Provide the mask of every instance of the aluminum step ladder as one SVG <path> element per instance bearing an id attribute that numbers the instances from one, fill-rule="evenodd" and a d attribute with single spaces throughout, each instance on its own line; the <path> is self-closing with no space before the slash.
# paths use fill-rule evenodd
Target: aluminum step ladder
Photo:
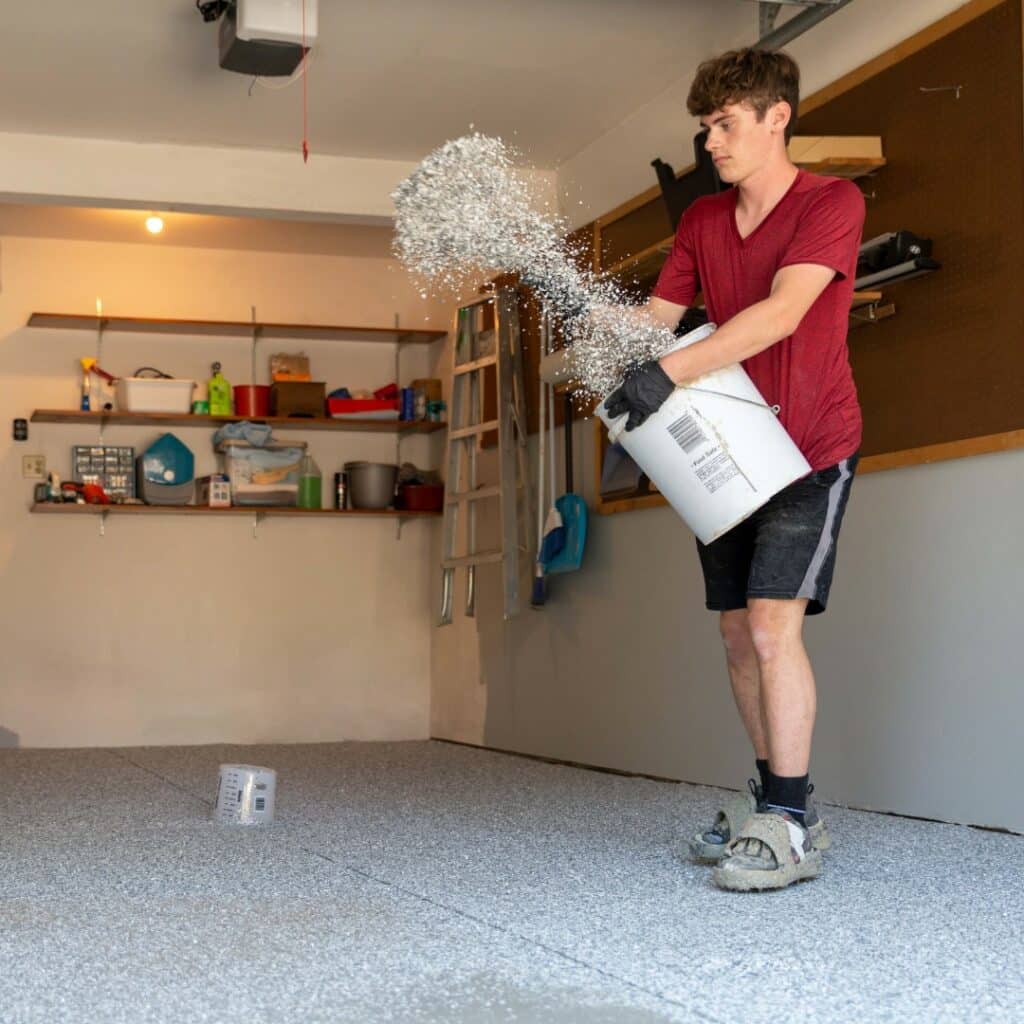
<path id="1" fill-rule="evenodd" d="M 516 288 L 503 287 L 457 310 L 452 351 L 451 403 L 446 451 L 446 488 L 442 549 L 442 582 L 440 626 L 452 623 L 456 568 L 466 567 L 466 617 L 475 616 L 476 566 L 502 564 L 505 619 L 515 616 L 520 611 L 522 562 L 529 553 L 529 477 L 527 459 L 527 428 L 521 339 Z M 477 548 L 477 512 L 483 501 L 496 502 L 500 517 L 499 545 L 483 550 Z M 481 487 L 477 480 L 478 458 L 485 434 L 497 433 L 497 483 Z M 484 421 L 486 370 L 494 368 L 497 419 Z"/>

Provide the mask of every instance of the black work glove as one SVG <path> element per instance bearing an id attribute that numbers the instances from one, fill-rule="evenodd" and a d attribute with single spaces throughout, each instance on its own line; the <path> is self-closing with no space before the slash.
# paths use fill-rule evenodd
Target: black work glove
<path id="1" fill-rule="evenodd" d="M 643 424 L 649 416 L 656 412 L 675 389 L 675 384 L 656 360 L 651 360 L 628 372 L 624 381 L 606 400 L 605 407 L 611 417 L 616 418 L 626 413 L 629 413 L 625 430 L 630 431 Z"/>

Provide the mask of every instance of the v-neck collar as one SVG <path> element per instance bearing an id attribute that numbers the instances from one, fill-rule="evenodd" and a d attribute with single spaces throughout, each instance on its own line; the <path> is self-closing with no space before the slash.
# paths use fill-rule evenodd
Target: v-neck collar
<path id="1" fill-rule="evenodd" d="M 751 233 L 744 237 L 740 234 L 736 216 L 738 205 L 739 190 L 737 186 L 733 188 L 734 197 L 730 213 L 730 223 L 735 239 L 742 248 L 752 242 L 762 229 L 792 194 L 796 185 L 801 179 L 804 173 L 803 168 L 798 168 L 797 173 L 787 190 Z"/>

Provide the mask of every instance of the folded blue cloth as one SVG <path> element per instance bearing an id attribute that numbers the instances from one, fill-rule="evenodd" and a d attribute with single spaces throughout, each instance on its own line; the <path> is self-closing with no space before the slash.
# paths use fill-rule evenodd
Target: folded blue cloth
<path id="1" fill-rule="evenodd" d="M 264 447 L 272 441 L 272 429 L 269 425 L 244 421 L 226 424 L 217 430 L 213 436 L 212 440 L 214 447 L 226 440 L 243 440 L 256 447 Z"/>

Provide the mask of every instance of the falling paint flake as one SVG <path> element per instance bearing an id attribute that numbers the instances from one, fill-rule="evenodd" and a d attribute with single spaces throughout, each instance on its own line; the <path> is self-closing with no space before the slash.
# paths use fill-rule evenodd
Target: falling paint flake
<path id="1" fill-rule="evenodd" d="M 392 195 L 396 209 L 395 252 L 408 269 L 454 292 L 473 274 L 515 273 L 541 296 L 548 311 L 560 320 L 568 341 L 573 384 L 583 396 L 602 397 L 615 387 L 628 367 L 661 355 L 675 341 L 672 332 L 644 317 L 615 283 L 599 280 L 589 271 L 580 271 L 570 258 L 581 254 L 566 244 L 567 225 L 557 218 L 537 211 L 538 201 L 528 180 L 514 166 L 512 153 L 502 140 L 476 133 L 448 142 L 429 155 Z"/>

